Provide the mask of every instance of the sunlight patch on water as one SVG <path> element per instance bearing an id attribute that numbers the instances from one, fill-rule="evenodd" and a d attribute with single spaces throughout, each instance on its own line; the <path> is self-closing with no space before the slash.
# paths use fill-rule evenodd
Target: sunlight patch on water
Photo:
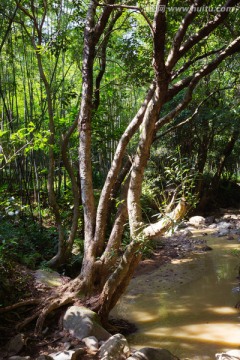
<path id="1" fill-rule="evenodd" d="M 236 327 L 233 327 L 232 324 L 221 323 L 211 324 L 195 324 L 183 326 L 178 326 L 169 328 L 167 327 L 159 327 L 154 329 L 154 331 L 146 331 L 146 335 L 151 336 L 158 334 L 159 338 L 163 337 L 174 338 L 179 340 L 188 338 L 189 340 L 202 341 L 208 343 L 220 344 L 225 346 L 232 345 L 236 345 L 236 348 L 239 344 L 239 334 L 237 330 L 239 330 L 239 325 L 236 324 Z M 227 333 L 227 338 L 225 337 Z"/>
<path id="2" fill-rule="evenodd" d="M 131 344 L 134 348 L 138 349 L 147 344 L 147 346 L 168 348 L 173 353 L 181 358 L 181 360 L 188 358 L 191 359 L 214 359 L 214 355 L 215 353 L 239 348 L 239 331 L 240 325 L 235 324 L 235 327 L 229 324 L 219 322 L 215 324 L 204 324 L 200 323 L 182 326 L 169 327 L 165 326 L 155 327 L 152 329 L 144 329 L 144 335 L 136 335 L 129 338 Z"/>
<path id="3" fill-rule="evenodd" d="M 231 314 L 236 314 L 236 309 L 235 309 L 232 307 L 216 307 L 218 308 L 212 307 L 208 307 L 207 310 L 217 314 L 226 314 L 224 315 Z"/>

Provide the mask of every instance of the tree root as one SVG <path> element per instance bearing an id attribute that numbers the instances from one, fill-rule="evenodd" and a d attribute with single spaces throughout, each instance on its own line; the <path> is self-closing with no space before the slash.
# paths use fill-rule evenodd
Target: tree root
<path id="1" fill-rule="evenodd" d="M 37 336 L 41 333 L 45 321 L 48 315 L 55 310 L 59 308 L 68 304 L 72 304 L 79 300 L 79 291 L 81 287 L 82 283 L 81 279 L 77 278 L 66 284 L 60 288 L 58 288 L 58 291 L 51 294 L 44 298 L 36 299 L 30 299 L 22 301 L 17 303 L 0 309 L 0 314 L 8 312 L 18 308 L 23 307 L 29 305 L 37 305 L 34 312 L 28 317 L 24 319 L 24 320 L 17 324 L 16 329 L 21 329 L 36 319 L 36 325 L 34 335 Z"/>
<path id="2" fill-rule="evenodd" d="M 39 311 L 40 315 L 37 314 L 38 318 L 36 324 L 35 330 L 35 334 L 36 336 L 40 335 L 44 323 L 48 314 L 49 314 L 53 311 L 65 305 L 73 303 L 76 301 L 76 297 L 74 296 L 64 296 L 63 298 L 57 299 L 46 306 L 41 310 Z M 45 302 L 46 303 L 47 299 Z"/>
<path id="3" fill-rule="evenodd" d="M 77 300 L 76 293 L 73 295 L 65 294 L 61 297 L 51 296 L 45 299 L 43 305 L 41 305 L 41 299 L 30 299 L 23 301 L 17 303 L 0 309 L 0 313 L 5 313 L 24 306 L 31 305 L 40 305 L 36 309 L 34 313 L 30 316 L 26 318 L 21 322 L 16 325 L 16 329 L 19 330 L 23 328 L 37 318 L 35 330 L 35 335 L 37 336 L 41 334 L 42 328 L 47 316 L 53 311 L 65 305 L 73 303 Z"/>
<path id="4" fill-rule="evenodd" d="M 8 312 L 17 308 L 29 305 L 35 305 L 39 304 L 41 300 L 39 299 L 30 299 L 26 300 L 16 303 L 12 305 L 7 306 L 2 308 L 0 308 L 0 314 L 3 313 Z"/>
<path id="5" fill-rule="evenodd" d="M 41 310 L 37 311 L 32 315 L 28 317 L 23 321 L 18 324 L 17 323 L 16 329 L 19 330 L 21 329 L 31 322 L 39 316 L 40 312 L 40 311 Z"/>

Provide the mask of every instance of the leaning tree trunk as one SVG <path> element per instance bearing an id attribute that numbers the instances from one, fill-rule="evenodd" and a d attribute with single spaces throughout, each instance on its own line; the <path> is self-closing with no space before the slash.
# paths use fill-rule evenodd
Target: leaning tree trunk
<path id="1" fill-rule="evenodd" d="M 187 206 L 185 201 L 183 198 L 173 211 L 167 214 L 158 222 L 154 224 L 150 224 L 142 229 L 138 231 L 138 235 L 133 238 L 131 242 L 127 247 L 123 255 L 119 264 L 116 269 L 106 282 L 102 291 L 98 302 L 94 309 L 97 310 L 103 322 L 106 322 L 108 315 L 126 289 L 136 268 L 140 261 L 142 256 L 142 250 L 143 248 L 151 238 L 162 235 L 175 223 L 181 220 L 187 212 Z"/>

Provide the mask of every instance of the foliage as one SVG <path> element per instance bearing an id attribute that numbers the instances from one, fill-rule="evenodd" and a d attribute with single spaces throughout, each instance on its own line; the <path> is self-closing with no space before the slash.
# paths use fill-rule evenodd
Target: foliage
<path id="1" fill-rule="evenodd" d="M 7 306 L 20 300 L 31 295 L 31 291 L 30 287 L 31 279 L 25 270 L 26 269 L 13 261 L 5 258 L 0 258 L 0 280 L 1 284 L 0 291 L 0 306 Z"/>
<path id="2" fill-rule="evenodd" d="M 158 214 L 163 214 L 171 210 L 167 208 L 173 199 L 172 207 L 174 207 L 181 198 L 185 199 L 189 207 L 189 209 L 195 207 L 197 202 L 197 195 L 195 191 L 195 187 L 198 174 L 189 159 L 182 157 L 179 147 L 174 151 L 168 155 L 165 154 L 164 149 L 157 149 L 155 153 L 152 156 L 149 166 L 147 170 L 145 179 L 143 183 L 142 200 L 142 206 L 145 214 L 149 219 L 153 213 L 153 208 L 156 216 L 160 216 Z"/>
<path id="3" fill-rule="evenodd" d="M 44 260 L 48 259 L 55 254 L 55 250 L 54 245 L 57 246 L 57 234 L 55 228 L 45 228 L 41 226 L 32 218 L 27 214 L 25 208 L 23 213 L 23 208 L 16 199 L 10 197 L 10 199 L 1 203 L 1 211 L 0 216 L 1 216 L 0 239 L 0 257 L 1 261 L 14 261 L 34 269 Z"/>
<path id="4" fill-rule="evenodd" d="M 234 248 L 236 249 L 231 249 L 230 254 L 238 258 L 240 257 L 240 249 Z"/>
<path id="5" fill-rule="evenodd" d="M 42 209 L 41 214 L 44 225 L 40 225 L 36 218 L 33 218 L 28 206 L 22 206 L 20 200 L 14 197 L 4 197 L 2 193 L 2 200 L 0 204 L 0 216 L 1 220 L 0 235 L 0 261 L 7 264 L 12 260 L 20 264 L 25 265 L 32 269 L 35 269 L 40 266 L 46 268 L 48 260 L 54 256 L 57 248 L 58 240 L 58 235 L 48 208 Z M 60 270 L 71 276 L 80 269 L 84 250 L 83 240 L 79 238 L 75 238 L 74 245 L 73 256 L 70 260 L 64 267 L 59 269 Z M 61 213 L 67 229 L 69 226 L 69 219 L 71 215 L 70 200 L 66 193 L 65 198 L 65 204 L 61 204 L 65 210 Z M 81 232 L 82 222 L 80 217 L 79 222 L 79 233 Z M 37 208 L 32 211 L 37 214 Z"/>

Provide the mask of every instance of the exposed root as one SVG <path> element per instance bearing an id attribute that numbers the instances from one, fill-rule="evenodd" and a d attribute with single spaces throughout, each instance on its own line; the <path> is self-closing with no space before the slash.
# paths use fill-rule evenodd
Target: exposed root
<path id="1" fill-rule="evenodd" d="M 28 317 L 23 321 L 18 324 L 17 323 L 16 329 L 19 330 L 21 329 L 31 322 L 38 317 L 41 312 L 40 310 L 38 311 L 37 311 L 32 315 Z"/>
<path id="2" fill-rule="evenodd" d="M 1 326 L 0 327 L 0 331 L 6 332 L 4 331 L 9 331 L 9 327 Z"/>
<path id="3" fill-rule="evenodd" d="M 48 314 L 57 309 L 65 305 L 69 304 L 74 303 L 76 299 L 75 296 L 65 296 L 65 297 L 58 299 L 57 299 L 46 306 L 40 311 L 40 314 L 37 320 L 35 330 L 35 335 L 37 336 L 41 333 L 43 326 L 44 323 Z"/>
<path id="4" fill-rule="evenodd" d="M 53 311 L 65 305 L 72 303 L 76 300 L 75 296 L 66 296 L 65 294 L 65 296 L 58 298 L 52 296 L 48 298 L 44 301 L 44 305 L 38 308 L 34 313 L 16 326 L 16 329 L 19 330 L 21 329 L 37 318 L 35 330 L 35 334 L 36 336 L 40 334 L 42 330 L 42 328 L 47 316 Z M 35 303 L 39 305 L 39 301 Z"/>
<path id="5" fill-rule="evenodd" d="M 1 308 L 0 309 L 0 314 L 3 313 L 8 312 L 17 308 L 29 305 L 36 305 L 40 303 L 42 301 L 39 299 L 29 299 L 27 300 L 26 300 L 16 303 L 12 305 Z"/>
<path id="6" fill-rule="evenodd" d="M 79 290 L 82 284 L 81 279 L 77 278 L 68 283 L 63 286 L 56 291 L 53 292 L 44 298 L 34 299 L 30 299 L 22 301 L 17 303 L 0 309 L 0 314 L 3 313 L 9 312 L 15 309 L 29 305 L 37 305 L 32 314 L 16 325 L 17 330 L 21 329 L 30 323 L 34 320 L 36 320 L 35 335 L 38 336 L 42 331 L 43 326 L 46 319 L 49 314 L 55 310 L 59 308 L 68 304 L 72 304 L 78 300 Z"/>

